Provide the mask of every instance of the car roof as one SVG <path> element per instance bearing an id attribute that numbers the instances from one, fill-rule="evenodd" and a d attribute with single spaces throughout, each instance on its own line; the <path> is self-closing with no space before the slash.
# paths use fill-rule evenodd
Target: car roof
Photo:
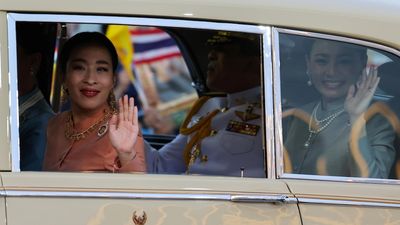
<path id="1" fill-rule="evenodd" d="M 25 12 L 91 14 L 127 15 L 192 19 L 198 20 L 223 21 L 265 25 L 271 25 L 289 28 L 303 29 L 309 31 L 329 33 L 357 38 L 376 42 L 400 49 L 400 36 L 397 29 L 400 24 L 400 0 L 341 0 L 329 1 L 307 0 L 282 0 L 278 1 L 274 0 L 184 0 L 90 0 L 41 0 L 37 1 L 25 0 L 1 0 L 0 10 L 15 12 Z"/>

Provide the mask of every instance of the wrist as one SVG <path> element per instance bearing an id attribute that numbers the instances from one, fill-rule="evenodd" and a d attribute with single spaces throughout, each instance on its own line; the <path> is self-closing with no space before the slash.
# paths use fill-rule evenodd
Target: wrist
<path id="1" fill-rule="evenodd" d="M 360 120 L 365 121 L 364 117 L 364 113 L 360 113 L 362 114 L 349 114 L 349 120 L 351 124 L 353 124 L 358 120 Z"/>
<path id="2" fill-rule="evenodd" d="M 118 157 L 122 165 L 126 165 L 124 164 L 128 163 L 136 158 L 137 154 L 138 153 L 134 150 L 128 153 L 120 153 L 119 152 Z"/>

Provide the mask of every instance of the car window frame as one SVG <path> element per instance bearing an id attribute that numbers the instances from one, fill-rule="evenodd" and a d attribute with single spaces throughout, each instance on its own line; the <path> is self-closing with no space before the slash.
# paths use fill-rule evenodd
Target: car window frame
<path id="1" fill-rule="evenodd" d="M 282 110 L 281 93 L 280 57 L 279 50 L 279 34 L 289 34 L 303 36 L 309 38 L 318 38 L 344 42 L 352 44 L 362 45 L 368 48 L 373 48 L 390 53 L 400 58 L 400 50 L 370 41 L 337 35 L 314 32 L 284 28 L 276 27 L 272 27 L 272 45 L 274 69 L 273 77 L 275 110 L 274 112 L 275 116 L 275 125 L 276 129 L 275 134 L 275 146 L 277 165 L 276 169 L 277 175 L 277 179 L 301 179 L 310 180 L 333 181 L 348 182 L 365 183 L 388 184 L 400 184 L 400 180 L 392 179 L 369 178 L 353 177 L 330 176 L 320 175 L 298 174 L 284 173 L 283 144 Z"/>
<path id="2" fill-rule="evenodd" d="M 251 33 L 261 35 L 262 41 L 261 47 L 262 53 L 262 68 L 261 83 L 263 96 L 263 130 L 264 156 L 268 156 L 265 167 L 267 171 L 266 177 L 270 179 L 276 179 L 275 166 L 273 112 L 272 75 L 271 26 L 262 25 L 246 24 L 231 22 L 217 22 L 182 19 L 160 18 L 152 18 L 129 16 L 92 15 L 78 14 L 70 14 L 56 13 L 52 14 L 46 13 L 39 13 L 33 14 L 29 13 L 7 12 L 7 27 L 8 31 L 7 35 L 9 52 L 8 61 L 9 104 L 8 127 L 10 134 L 10 148 L 6 150 L 9 151 L 10 161 L 9 169 L 13 172 L 21 172 L 20 167 L 19 134 L 18 100 L 17 71 L 16 40 L 16 30 L 15 26 L 16 22 L 48 22 L 71 23 L 85 23 L 108 24 L 133 25 L 164 27 L 186 28 L 233 31 Z"/>

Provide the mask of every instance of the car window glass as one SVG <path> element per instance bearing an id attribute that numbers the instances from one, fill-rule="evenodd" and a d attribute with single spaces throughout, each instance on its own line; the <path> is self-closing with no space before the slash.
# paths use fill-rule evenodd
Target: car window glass
<path id="1" fill-rule="evenodd" d="M 398 134 L 400 106 L 399 101 L 400 93 L 396 87 L 400 74 L 400 62 L 399 57 L 384 51 L 365 46 L 333 40 L 281 33 L 279 37 L 280 41 L 280 57 L 281 91 L 284 158 L 285 173 L 354 177 L 393 179 L 397 179 L 399 175 L 399 165 Z"/>
<path id="2" fill-rule="evenodd" d="M 52 138 L 45 132 L 48 120 L 57 114 L 71 110 L 68 94 L 63 88 L 60 72 L 60 67 L 57 63 L 60 51 L 66 40 L 81 32 L 99 32 L 105 34 L 113 43 L 118 53 L 119 61 L 114 92 L 116 98 L 126 94 L 134 97 L 139 110 L 139 121 L 141 125 L 141 132 L 147 143 L 147 173 L 215 175 L 265 177 L 265 161 L 262 138 L 261 69 L 261 47 L 260 35 L 229 31 L 145 26 L 130 26 L 103 24 L 55 23 L 31 23 L 17 22 L 17 37 L 23 37 L 33 27 L 41 29 L 48 35 L 49 41 L 44 42 L 46 52 L 41 52 L 42 60 L 40 66 L 46 71 L 34 69 L 25 53 L 18 54 L 18 71 L 30 76 L 29 80 L 26 76 L 18 79 L 18 87 L 22 88 L 31 79 L 39 84 L 26 92 L 38 90 L 38 99 L 42 99 L 39 109 L 46 112 L 47 116 L 40 116 L 42 123 L 39 134 L 34 136 L 34 124 L 26 126 L 31 121 L 36 121 L 40 117 L 28 114 L 31 104 L 20 104 L 20 132 L 21 170 L 41 170 L 41 164 L 46 146 L 46 138 Z M 31 96 L 20 91 L 20 103 L 29 102 L 36 103 L 37 99 L 32 100 Z M 59 158 L 60 162 L 74 154 L 67 150 Z M 25 49 L 18 47 L 18 53 Z M 32 146 L 36 146 L 34 155 Z M 90 135 L 90 131 L 84 133 Z"/>

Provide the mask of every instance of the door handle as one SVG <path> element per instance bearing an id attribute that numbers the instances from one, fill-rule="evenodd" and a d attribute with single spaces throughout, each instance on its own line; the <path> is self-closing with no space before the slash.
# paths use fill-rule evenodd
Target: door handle
<path id="1" fill-rule="evenodd" d="M 231 197 L 231 201 L 234 202 L 244 202 L 263 203 L 297 203 L 297 199 L 293 197 L 290 197 L 286 195 L 232 195 Z"/>

